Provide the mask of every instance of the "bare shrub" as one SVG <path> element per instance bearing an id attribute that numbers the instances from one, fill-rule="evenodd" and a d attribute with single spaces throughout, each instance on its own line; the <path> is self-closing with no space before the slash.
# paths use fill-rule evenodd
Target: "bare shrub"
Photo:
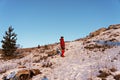
<path id="1" fill-rule="evenodd" d="M 40 46 L 39 44 L 37 48 L 40 48 Z"/>
<path id="2" fill-rule="evenodd" d="M 42 67 L 51 67 L 52 65 L 52 63 L 50 62 L 46 62 L 44 63 L 43 63 Z"/>
<path id="3" fill-rule="evenodd" d="M 116 72 L 117 70 L 117 69 L 113 67 L 113 68 L 110 69 L 111 72 Z"/>
<path id="4" fill-rule="evenodd" d="M 46 44 L 44 47 L 45 50 L 48 50 L 49 48 L 48 44 L 47 46 Z"/>

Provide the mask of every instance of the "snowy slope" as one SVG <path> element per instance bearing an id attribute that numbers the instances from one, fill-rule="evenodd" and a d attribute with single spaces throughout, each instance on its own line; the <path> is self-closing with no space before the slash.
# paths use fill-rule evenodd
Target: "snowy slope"
<path id="1" fill-rule="evenodd" d="M 65 57 L 60 57 L 60 55 L 56 55 L 48 57 L 46 58 L 48 59 L 41 59 L 41 57 L 46 57 L 47 55 L 46 53 L 57 49 L 55 48 L 59 48 L 59 44 L 54 45 L 50 50 L 48 50 L 41 52 L 41 50 L 39 49 L 32 50 L 28 55 L 20 59 L 9 60 L 7 61 L 0 60 L 0 71 L 7 70 L 17 69 L 18 66 L 23 65 L 27 67 L 25 68 L 31 68 L 38 69 L 43 73 L 33 77 L 32 80 L 40 80 L 44 77 L 42 76 L 47 76 L 48 80 L 100 80 L 104 79 L 109 80 L 117 80 L 116 75 L 120 75 L 120 46 L 118 45 L 106 45 L 97 43 L 96 41 L 107 41 L 116 42 L 120 42 L 120 28 L 115 29 L 111 28 L 112 29 L 106 29 L 108 30 L 101 32 L 99 35 L 83 40 L 67 42 L 66 44 L 66 48 Z M 104 77 L 97 76 L 100 75 L 101 70 L 108 72 L 110 74 Z M 48 67 L 43 67 L 44 64 L 48 64 L 46 63 L 52 63 L 52 66 Z M 6 74 L 7 74 L 7 72 L 0 75 L 0 77 L 1 77 Z M 109 71 L 114 68 L 117 71 Z"/>

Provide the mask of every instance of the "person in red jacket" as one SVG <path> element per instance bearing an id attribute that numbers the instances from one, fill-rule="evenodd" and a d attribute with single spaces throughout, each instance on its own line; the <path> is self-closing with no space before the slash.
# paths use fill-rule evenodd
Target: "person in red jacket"
<path id="1" fill-rule="evenodd" d="M 62 36 L 61 35 L 60 41 L 61 51 L 62 49 L 61 53 L 62 51 L 61 57 L 64 57 L 65 47 L 64 37 Z"/>

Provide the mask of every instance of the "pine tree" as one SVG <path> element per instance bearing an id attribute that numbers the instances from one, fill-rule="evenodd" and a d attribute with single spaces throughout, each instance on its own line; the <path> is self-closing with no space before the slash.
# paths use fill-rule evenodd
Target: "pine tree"
<path id="1" fill-rule="evenodd" d="M 3 56 L 13 56 L 15 51 L 16 51 L 17 47 L 16 46 L 16 42 L 17 38 L 15 37 L 18 35 L 13 32 L 14 28 L 13 29 L 11 25 L 8 29 L 9 30 L 5 32 L 5 36 L 3 36 L 3 40 L 0 42 L 2 42 L 2 46 Z"/>

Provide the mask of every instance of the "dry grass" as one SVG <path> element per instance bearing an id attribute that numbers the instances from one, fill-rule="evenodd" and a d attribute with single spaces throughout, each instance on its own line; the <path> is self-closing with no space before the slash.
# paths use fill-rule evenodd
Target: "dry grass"
<path id="1" fill-rule="evenodd" d="M 2 54 L 2 49 L 0 49 L 0 54 Z"/>
<path id="2" fill-rule="evenodd" d="M 33 50 L 38 49 L 35 47 L 33 48 L 27 48 L 17 49 L 16 51 L 19 53 L 27 52 L 31 52 Z"/>
<path id="3" fill-rule="evenodd" d="M 17 56 L 2 56 L 0 59 L 3 60 L 8 60 L 17 58 Z"/>
<path id="4" fill-rule="evenodd" d="M 108 49 L 112 47 L 112 46 L 107 45 L 103 45 L 93 44 L 88 44 L 90 45 L 87 45 L 83 48 L 93 51 L 93 50 L 97 51 L 95 50 L 100 51 L 105 51 L 105 49 Z"/>

